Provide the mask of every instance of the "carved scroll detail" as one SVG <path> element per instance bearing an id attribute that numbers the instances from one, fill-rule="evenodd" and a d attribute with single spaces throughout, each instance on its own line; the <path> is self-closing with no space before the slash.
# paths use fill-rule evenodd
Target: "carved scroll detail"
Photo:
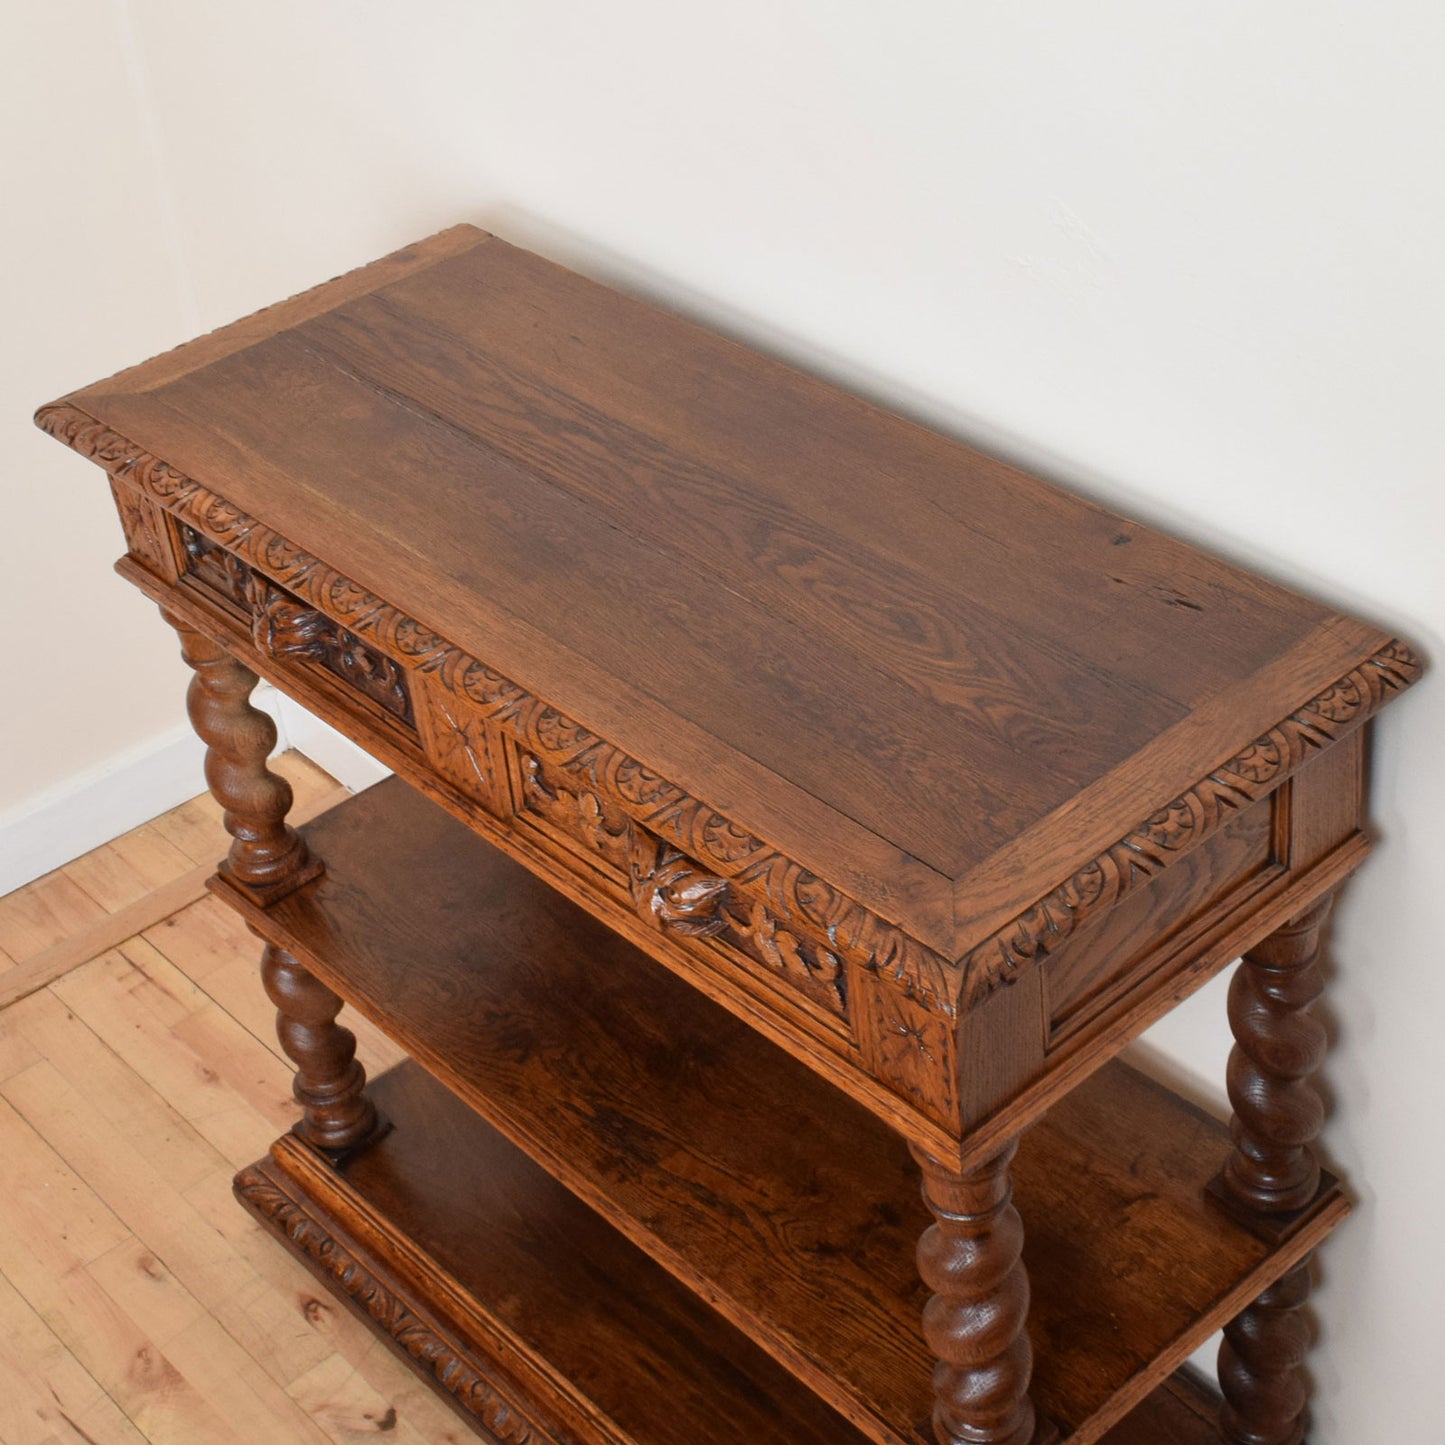
<path id="1" fill-rule="evenodd" d="M 281 1233 L 331 1281 L 333 1287 L 351 1297 L 408 1355 L 431 1370 L 438 1381 L 490 1434 L 509 1445 L 552 1445 L 553 1437 L 542 1432 L 504 1392 L 382 1282 L 296 1200 L 284 1191 L 261 1169 L 251 1165 L 236 1176 L 233 1188 L 244 1203 Z"/>
<path id="2" fill-rule="evenodd" d="M 562 773 L 574 786 L 563 783 L 532 753 L 520 756 L 523 796 L 528 809 L 546 818 L 555 828 L 582 844 L 626 878 L 635 909 L 645 922 L 677 937 L 712 938 L 756 962 L 839 1017 L 847 1014 L 843 964 L 835 952 L 793 931 L 762 899 L 735 888 L 730 880 L 715 873 L 638 824 L 607 797 L 577 782 L 571 773 Z"/>
<path id="3" fill-rule="evenodd" d="M 631 832 L 628 818 L 593 792 L 568 788 L 548 779 L 541 761 L 530 753 L 521 756 L 523 794 L 526 804 L 567 836 L 577 840 L 619 871 L 627 871 L 630 862 Z"/>
<path id="4" fill-rule="evenodd" d="M 731 888 L 723 903 L 727 939 L 799 990 L 840 1016 L 848 1015 L 843 964 L 834 952 L 799 936 L 782 925 L 760 900 L 735 894 Z"/>
<path id="5" fill-rule="evenodd" d="M 726 880 L 705 872 L 684 855 L 639 828 L 632 828 L 629 851 L 629 881 L 635 906 L 640 916 L 666 932 L 683 937 L 710 937 L 721 933 L 728 923 L 721 913 L 722 898 L 728 886 Z"/>
<path id="6" fill-rule="evenodd" d="M 410 693 L 402 668 L 321 612 L 269 580 L 231 552 L 182 523 L 179 529 L 187 560 L 187 571 L 247 614 L 253 643 L 264 656 L 305 658 L 313 661 L 414 729 L 416 725 Z"/>
<path id="7" fill-rule="evenodd" d="M 1238 810 L 1263 796 L 1320 748 L 1363 722 L 1420 673 L 1420 662 L 1404 643 L 1393 642 L 1124 837 L 955 962 L 942 956 L 507 678 L 464 652 L 190 478 L 67 402 L 38 411 L 37 424 L 66 445 L 141 487 L 174 514 L 407 668 L 420 669 L 474 704 L 527 751 L 576 775 L 590 790 L 733 885 L 733 891 L 758 897 L 794 931 L 853 967 L 871 971 L 945 1017 L 974 1005 L 1056 947 L 1088 917 L 1104 912 L 1153 875 L 1205 840 Z"/>

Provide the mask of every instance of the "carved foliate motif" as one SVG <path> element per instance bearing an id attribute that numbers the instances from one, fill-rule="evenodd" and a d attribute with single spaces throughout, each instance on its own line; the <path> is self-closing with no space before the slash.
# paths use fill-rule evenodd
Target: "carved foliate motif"
<path id="1" fill-rule="evenodd" d="M 728 886 L 725 879 L 707 873 L 675 849 L 637 827 L 630 828 L 628 875 L 634 904 L 640 916 L 667 933 L 693 938 L 712 937 L 722 932 L 728 923 L 721 911 L 722 900 Z"/>
<path id="2" fill-rule="evenodd" d="M 179 529 L 186 556 L 187 572 L 246 614 L 254 644 L 266 656 L 310 659 L 408 725 L 416 727 L 408 684 L 400 667 L 319 610 L 274 583 L 229 551 L 182 523 Z"/>
<path id="3" fill-rule="evenodd" d="M 523 749 L 579 775 L 596 794 L 742 891 L 756 895 L 798 935 L 828 949 L 853 968 L 868 969 L 944 1016 L 974 1005 L 1066 939 L 1084 919 L 1105 911 L 1150 877 L 1205 840 L 1236 812 L 1266 794 L 1319 749 L 1365 721 L 1391 695 L 1416 679 L 1421 663 L 1403 642 L 1393 642 L 1073 874 L 955 962 L 945 958 L 477 659 L 467 654 L 188 477 L 67 402 L 40 409 L 36 422 L 57 439 L 146 491 L 170 511 L 401 664 L 436 677 L 500 726 Z"/>
<path id="4" fill-rule="evenodd" d="M 252 640 L 260 651 L 271 656 L 301 656 L 324 662 L 333 643 L 335 628 L 328 618 L 252 573 L 247 578 L 245 593 L 251 615 Z"/>
<path id="5" fill-rule="evenodd" d="M 252 639 L 259 650 L 270 656 L 308 658 L 348 683 L 353 688 L 410 726 L 416 726 L 406 676 L 397 665 L 327 617 L 253 571 L 247 580 L 246 593 L 251 615 Z"/>
<path id="6" fill-rule="evenodd" d="M 836 953 L 799 936 L 785 927 L 758 898 L 737 895 L 731 889 L 723 904 L 727 938 L 735 947 L 762 963 L 797 989 L 840 1016 L 848 1014 L 843 965 Z"/>
<path id="7" fill-rule="evenodd" d="M 962 1007 L 974 1004 L 1061 945 L 1088 918 L 1108 910 L 1265 795 L 1320 750 L 1373 715 L 1391 695 L 1409 686 L 1420 675 L 1421 663 L 1409 647 L 1397 639 L 1153 815 L 963 957 L 964 983 Z"/>
<path id="8" fill-rule="evenodd" d="M 620 872 L 628 869 L 631 844 L 629 819 L 590 791 L 571 789 L 547 779 L 542 762 L 533 754 L 522 754 L 520 759 L 524 802 L 532 810 L 544 817 L 566 836 L 576 839 Z"/>
<path id="9" fill-rule="evenodd" d="M 234 1190 L 242 1201 L 291 1242 L 330 1283 L 332 1288 L 348 1296 L 412 1358 L 431 1370 L 439 1382 L 493 1437 L 507 1445 L 553 1445 L 553 1437 L 538 1428 L 496 1382 L 486 1379 L 471 1360 L 464 1356 L 379 1279 L 294 1198 L 279 1187 L 262 1169 L 251 1165 L 235 1177 Z"/>
<path id="10" fill-rule="evenodd" d="M 837 953 L 797 934 L 757 896 L 744 892 L 643 827 L 607 797 L 577 783 L 573 771 L 549 771 L 535 755 L 526 752 L 519 757 L 525 809 L 545 817 L 555 829 L 585 846 L 626 880 L 635 910 L 648 924 L 676 937 L 714 939 L 747 957 L 835 1014 L 846 1016 L 845 969 Z M 629 772 L 628 793 L 649 794 L 656 802 L 658 778 L 640 768 Z M 716 830 L 717 854 L 730 852 L 749 836 L 732 827 Z M 575 746 L 584 735 L 570 733 L 569 740 Z"/>
<path id="11" fill-rule="evenodd" d="M 179 531 L 186 556 L 186 570 L 214 591 L 244 611 L 250 611 L 247 589 L 252 572 L 241 559 L 191 528 L 181 525 Z"/>

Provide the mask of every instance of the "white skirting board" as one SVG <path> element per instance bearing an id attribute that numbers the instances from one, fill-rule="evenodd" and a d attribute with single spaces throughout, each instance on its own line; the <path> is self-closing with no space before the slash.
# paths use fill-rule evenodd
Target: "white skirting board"
<path id="1" fill-rule="evenodd" d="M 10 892 L 204 791 L 203 745 L 186 724 L 178 724 L 173 730 L 55 788 L 0 816 L 0 896 Z M 252 700 L 278 722 L 278 750 L 295 747 L 355 793 L 386 777 L 389 771 L 354 744 L 265 683 L 256 689 Z"/>
<path id="2" fill-rule="evenodd" d="M 277 705 L 278 731 L 286 741 L 285 745 L 295 749 L 327 772 L 351 792 L 357 793 L 390 776 L 390 770 L 348 738 L 313 715 L 289 697 L 268 688 Z M 257 688 L 257 702 L 265 705 Z"/>

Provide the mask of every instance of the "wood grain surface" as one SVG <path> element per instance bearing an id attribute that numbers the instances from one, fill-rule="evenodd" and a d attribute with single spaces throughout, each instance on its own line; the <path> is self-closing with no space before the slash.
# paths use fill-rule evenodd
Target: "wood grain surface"
<path id="1" fill-rule="evenodd" d="M 404 784 L 392 779 L 306 826 L 307 841 L 328 863 L 324 877 L 262 911 L 220 890 L 255 925 L 387 1030 L 492 1124 L 766 1348 L 876 1441 L 905 1445 L 929 1414 L 932 1359 L 918 1324 L 927 1292 L 915 1271 L 914 1245 L 930 1221 L 905 1145 L 885 1125 L 480 840 Z M 1281 1245 L 1262 1241 L 1204 1200 L 1204 1187 L 1229 1152 L 1226 1130 L 1126 1067 L 1113 1064 L 1071 1093 L 1025 1136 L 1013 1174 L 1034 1285 L 1035 1400 L 1071 1441 L 1092 1442 L 1344 1214 L 1334 1193 Z"/>
<path id="2" fill-rule="evenodd" d="M 1030 903 L 1389 642 L 1388 636 L 668 314 L 473 230 L 463 228 L 69 398 L 70 402 L 552 703 L 828 879 L 878 873 L 882 857 L 911 885 L 890 899 L 891 918 L 929 940 L 965 947 L 990 917 Z"/>
<path id="3" fill-rule="evenodd" d="M 350 1160 L 336 1177 L 288 1139 L 236 1180 L 241 1198 L 311 1269 L 384 1333 L 403 1358 L 449 1393 L 459 1412 L 499 1441 L 551 1445 L 581 1436 L 615 1445 L 731 1445 L 740 1440 L 860 1445 L 864 1438 L 832 1414 L 612 1229 L 411 1063 L 374 1081 L 375 1100 L 398 1127 L 375 1148 Z M 1215 1438 L 1218 1398 L 1185 1375 L 1175 1375 L 1150 1392 L 1134 1412 L 1102 1437 L 1102 1445 L 1204 1445 Z M 931 1435 L 921 1426 L 910 1445 L 927 1445 Z"/>

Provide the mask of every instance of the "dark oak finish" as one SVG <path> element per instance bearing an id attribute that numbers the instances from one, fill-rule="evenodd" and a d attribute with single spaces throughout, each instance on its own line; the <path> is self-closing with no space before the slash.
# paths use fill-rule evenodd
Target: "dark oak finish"
<path id="1" fill-rule="evenodd" d="M 864 1439 L 552 1180 L 411 1065 L 376 1080 L 376 1098 L 397 1126 L 375 1149 L 348 1159 L 339 1173 L 320 1167 L 290 1138 L 278 1142 L 269 1157 L 237 1175 L 236 1191 L 247 1207 L 466 1416 L 508 1445 L 562 1445 L 579 1437 L 621 1445 L 811 1445 L 862 1445 Z M 1176 1374 L 1149 1395 L 1129 1418 L 1102 1437 L 1102 1445 L 1213 1445 L 1218 1401 L 1186 1376 Z"/>
<path id="2" fill-rule="evenodd" d="M 413 1066 L 406 1065 L 375 1080 L 374 1097 L 396 1126 L 379 1145 L 348 1160 L 338 1172 L 317 1168 L 294 1140 L 283 1140 L 266 1160 L 237 1176 L 239 1197 L 368 1318 L 468 1414 L 505 1442 L 566 1445 L 579 1437 L 631 1445 L 866 1445 L 863 1438 L 729 1325 Z"/>
<path id="3" fill-rule="evenodd" d="M 817 873 L 879 895 L 861 900 L 955 959 L 1142 823 L 1139 795 L 1168 803 L 1390 644 L 1389 637 L 497 240 L 462 228 L 313 299 L 304 320 L 287 310 L 68 397 L 68 407 L 199 483 L 636 758 L 668 758 L 676 783 Z"/>
<path id="4" fill-rule="evenodd" d="M 1310 1260 L 1308 1256 L 1262 1294 L 1247 1310 L 1226 1326 L 1219 1356 L 1219 1376 L 1225 1399 L 1221 1420 L 1222 1436 L 1231 1445 L 1299 1445 L 1305 1435 L 1308 1386 L 1302 1366 L 1310 1341 L 1309 1323 L 1302 1312 L 1311 1292 Z"/>
<path id="5" fill-rule="evenodd" d="M 128 549 L 118 569 L 163 608 L 196 674 L 189 705 L 234 842 L 215 887 L 268 942 L 264 968 L 304 1117 L 241 1189 L 250 1204 L 478 1419 L 509 1439 L 868 1438 L 885 1445 L 1193 1442 L 1214 1406 L 1171 1370 L 1226 1322 L 1224 1428 L 1236 1445 L 1293 1445 L 1302 1433 L 1301 1262 L 1346 1212 L 1339 1186 L 1316 1167 L 1317 933 L 1325 903 L 1365 856 L 1366 724 L 1421 671 L 1409 645 L 658 310 L 463 225 L 40 409 L 41 427 L 106 470 Z M 458 1232 L 444 1152 L 474 1129 L 483 1153 L 539 1163 L 580 1231 L 604 1231 L 612 1290 L 663 1280 L 655 1320 L 629 1298 L 603 1319 L 597 1279 L 565 1285 L 646 1363 L 657 1424 L 628 1423 L 622 1363 L 604 1381 L 568 1329 L 519 1345 L 519 1300 L 565 1316 L 540 1247 L 514 1250 L 507 1284 Z M 275 733 L 246 698 L 262 675 L 369 748 L 453 821 L 395 782 L 301 837 L 285 823 L 289 792 L 264 766 Z M 1114 1061 L 1122 1045 L 1243 952 L 1231 999 L 1233 1137 Z M 396 1135 L 379 1122 L 337 1011 L 342 998 L 366 1010 L 479 1117 L 412 1085 Z"/>
<path id="6" fill-rule="evenodd" d="M 1248 952 L 1230 984 L 1229 1017 L 1235 1040 L 1228 1066 L 1228 1092 L 1234 1111 L 1231 1130 L 1236 1144 L 1224 1167 L 1223 1182 L 1230 1195 L 1247 1209 L 1267 1214 L 1291 1213 L 1310 1203 L 1319 1188 L 1320 1168 L 1312 1147 L 1325 1119 L 1322 1099 L 1309 1080 L 1322 1064 L 1326 1046 L 1325 1026 L 1308 1011 L 1324 990 L 1318 962 L 1320 932 L 1332 904 L 1328 894 Z"/>
<path id="7" fill-rule="evenodd" d="M 1029 1445 L 1035 1438 L 1036 1414 L 1028 1390 L 1032 1369 L 1032 1348 L 1028 1338 L 1029 1282 L 1022 1260 L 1023 1222 L 1013 1203 L 1009 1171 L 1017 1146 L 1013 1143 L 993 1158 L 961 1175 L 920 1151 L 916 1156 L 923 1174 L 923 1196 L 935 1220 L 920 1238 L 917 1255 L 919 1274 L 933 1292 L 923 1311 L 923 1337 L 940 1361 L 934 1369 L 934 1426 L 938 1439 L 953 1445 Z"/>
<path id="8" fill-rule="evenodd" d="M 261 977 L 268 996 L 277 1009 L 277 1036 L 286 1055 L 297 1067 L 292 1091 L 304 1111 L 297 1130 L 311 1144 L 332 1154 L 344 1153 L 367 1141 L 379 1125 L 375 1108 L 364 1092 L 366 1073 L 355 1057 L 356 1041 L 352 1032 L 334 1022 L 344 1003 L 282 947 L 267 943 L 262 952 Z"/>
<path id="9" fill-rule="evenodd" d="M 188 626 L 179 614 L 163 609 L 163 615 L 181 638 L 183 659 L 195 672 L 186 697 L 192 726 L 207 745 L 205 768 L 208 787 L 225 809 L 224 823 L 234 842 L 218 869 L 221 877 L 251 900 L 265 904 L 285 895 L 322 871 L 320 861 L 312 857 L 300 835 L 284 821 L 293 799 L 290 784 L 267 768 L 266 761 L 276 745 L 276 728 L 269 716 L 252 706 L 249 700 L 257 676 L 208 637 Z"/>
<path id="10" fill-rule="evenodd" d="M 917 1244 L 931 1223 L 907 1149 L 888 1127 L 394 779 L 330 811 L 302 831 L 329 868 L 323 879 L 247 919 L 380 1024 L 483 1117 L 878 1440 L 907 1443 L 932 1410 L 930 1347 L 918 1326 L 930 1291 L 914 1265 Z M 1092 1441 L 1342 1218 L 1347 1205 L 1333 1188 L 1273 1241 L 1209 1204 L 1204 1190 L 1229 1150 L 1227 1129 L 1117 1063 L 1075 1089 L 1023 1137 L 1012 1173 L 1017 1209 L 1030 1223 L 1023 1254 L 1035 1288 L 1029 1323 L 1038 1358 L 1034 1397 L 1069 1440 Z"/>

